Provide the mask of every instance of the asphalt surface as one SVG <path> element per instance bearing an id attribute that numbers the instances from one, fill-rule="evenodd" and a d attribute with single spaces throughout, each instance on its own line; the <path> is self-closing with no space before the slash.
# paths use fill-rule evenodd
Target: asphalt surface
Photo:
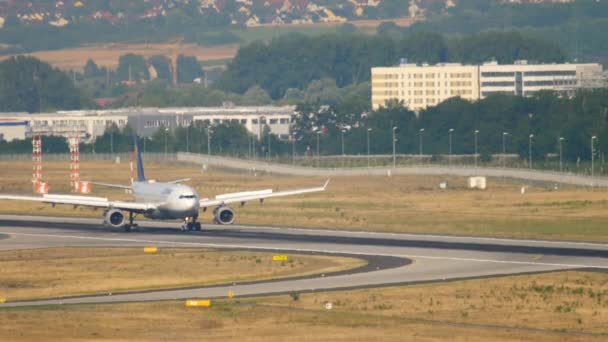
<path id="1" fill-rule="evenodd" d="M 184 233 L 178 230 L 176 223 L 142 222 L 147 228 L 142 232 L 127 233 L 100 226 L 100 220 L 88 219 L 13 216 L 0 216 L 0 250 L 78 246 L 131 246 L 190 247 L 257 250 L 299 253 L 317 253 L 360 257 L 368 260 L 371 266 L 340 273 L 280 280 L 229 284 L 193 288 L 162 290 L 106 295 L 86 296 L 17 302 L 7 302 L 0 307 L 35 305 L 133 302 L 197 298 L 224 298 L 230 290 L 237 296 L 264 295 L 297 291 L 301 292 L 371 287 L 483 277 L 574 269 L 584 269 L 608 272 L 608 244 L 585 242 L 565 242 L 428 235 L 380 233 L 286 228 L 233 226 L 228 227 L 204 226 L 204 231 Z M 8 239 L 1 239 L 2 235 L 8 235 Z"/>

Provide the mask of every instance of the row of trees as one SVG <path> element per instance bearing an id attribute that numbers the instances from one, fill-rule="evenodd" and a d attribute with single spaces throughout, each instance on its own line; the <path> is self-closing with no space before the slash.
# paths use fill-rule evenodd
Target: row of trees
<path id="1" fill-rule="evenodd" d="M 144 56 L 133 54 L 127 54 L 120 57 L 116 71 L 110 71 L 103 67 L 99 67 L 92 58 L 88 60 L 84 67 L 83 78 L 90 78 L 100 77 L 104 78 L 109 77 L 115 82 L 128 81 L 134 81 L 136 82 L 147 81 L 151 79 L 150 70 L 148 66 L 152 66 L 156 74 L 156 78 L 168 81 L 172 80 L 172 68 L 171 61 L 168 57 L 161 55 L 150 56 L 147 60 Z M 179 54 L 176 59 L 177 79 L 178 83 L 192 83 L 194 79 L 202 77 L 204 74 L 201 66 L 195 56 L 187 56 Z M 109 71 L 112 75 L 108 75 Z"/>
<path id="2" fill-rule="evenodd" d="M 392 154 L 392 133 L 395 126 L 397 153 L 418 154 L 423 140 L 422 152 L 426 155 L 445 155 L 449 153 L 451 135 L 453 154 L 474 154 L 476 139 L 479 153 L 484 156 L 503 152 L 503 145 L 506 152 L 519 154 L 524 159 L 528 159 L 532 134 L 532 152 L 534 160 L 543 160 L 547 155 L 558 153 L 561 137 L 564 161 L 590 160 L 591 156 L 591 137 L 595 135 L 594 150 L 598 159 L 603 159 L 604 152 L 608 150 L 608 89 L 592 91 L 581 92 L 571 99 L 561 97 L 547 91 L 531 98 L 501 95 L 496 95 L 474 103 L 455 98 L 416 114 L 393 102 L 376 111 L 360 114 L 344 102 L 330 106 L 321 106 L 313 104 L 300 104 L 292 132 L 293 141 L 281 141 L 265 127 L 260 140 L 246 131 L 245 127 L 234 123 L 208 127 L 201 123 L 172 130 L 159 129 L 158 133 L 141 141 L 142 149 L 148 152 L 164 152 L 187 151 L 207 154 L 208 142 L 212 153 L 245 156 L 254 153 L 259 156 L 266 156 L 270 147 L 271 156 L 290 155 L 294 146 L 298 155 L 315 155 L 318 141 L 321 155 L 341 155 L 343 140 L 346 154 L 367 154 L 368 139 L 371 154 Z M 122 132 L 113 127 L 107 130 L 103 137 L 97 137 L 94 144 L 82 146 L 81 151 L 111 152 L 126 152 L 132 149 L 132 130 L 128 127 Z M 27 142 L 0 143 L 0 151 L 27 152 L 32 146 Z M 65 145 L 59 145 L 55 149 L 66 149 Z M 206 136 L 209 128 L 211 132 L 211 137 Z"/>
<path id="3" fill-rule="evenodd" d="M 268 44 L 261 42 L 256 42 L 241 48 L 217 83 L 218 88 L 229 92 L 243 93 L 253 85 L 258 85 L 269 93 L 273 99 L 282 98 L 289 89 L 304 89 L 311 81 L 325 78 L 334 79 L 339 87 L 370 81 L 371 67 L 395 65 L 402 56 L 415 63 L 429 63 L 450 62 L 477 63 L 495 58 L 502 63 L 510 63 L 519 59 L 535 60 L 541 62 L 563 62 L 567 56 L 557 45 L 523 36 L 516 32 L 494 32 L 470 35 L 459 38 L 447 38 L 441 34 L 420 32 L 406 35 L 385 34 L 372 36 L 364 35 L 341 35 L 331 34 L 318 37 L 311 37 L 297 34 L 287 35 L 273 40 Z"/>
<path id="4" fill-rule="evenodd" d="M 76 109 L 92 105 L 92 101 L 74 85 L 73 81 L 64 73 L 34 58 L 22 56 L 17 56 L 0 62 L 0 112 L 37 112 Z"/>
<path id="5" fill-rule="evenodd" d="M 569 2 L 537 4 L 513 4 L 505 2 L 478 0 L 458 1 L 458 6 L 450 8 L 446 15 L 432 17 L 427 21 L 416 23 L 412 27 L 402 30 L 409 32 L 433 32 L 455 34 L 463 34 L 496 30 L 516 30 L 527 36 L 557 43 L 571 56 L 580 60 L 596 61 L 608 63 L 608 40 L 604 32 L 608 31 L 608 5 L 605 1 L 587 0 L 580 0 Z"/>

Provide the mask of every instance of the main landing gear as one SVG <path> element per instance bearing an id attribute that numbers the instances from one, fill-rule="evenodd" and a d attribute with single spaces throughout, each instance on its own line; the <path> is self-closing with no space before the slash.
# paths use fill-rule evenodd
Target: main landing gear
<path id="1" fill-rule="evenodd" d="M 198 217 L 196 217 L 198 216 L 190 218 L 186 218 L 183 225 L 182 226 L 182 231 L 201 231 L 202 229 L 200 222 L 197 221 Z"/>
<path id="2" fill-rule="evenodd" d="M 137 230 L 139 227 L 139 225 L 135 223 L 134 222 L 134 216 L 133 212 L 129 212 L 129 223 L 126 223 L 123 228 L 125 232 L 130 232 L 133 230 Z"/>

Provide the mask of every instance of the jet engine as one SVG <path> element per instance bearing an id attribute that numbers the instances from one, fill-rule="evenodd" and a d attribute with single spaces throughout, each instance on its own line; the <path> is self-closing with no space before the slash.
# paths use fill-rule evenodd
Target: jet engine
<path id="1" fill-rule="evenodd" d="M 120 227 L 124 226 L 125 222 L 125 215 L 119 210 L 114 209 L 107 211 L 105 215 L 105 219 L 104 223 L 109 225 L 113 227 Z"/>
<path id="2" fill-rule="evenodd" d="M 234 223 L 235 219 L 235 213 L 233 209 L 229 207 L 223 206 L 217 208 L 214 213 L 214 223 L 224 225 L 230 225 Z"/>

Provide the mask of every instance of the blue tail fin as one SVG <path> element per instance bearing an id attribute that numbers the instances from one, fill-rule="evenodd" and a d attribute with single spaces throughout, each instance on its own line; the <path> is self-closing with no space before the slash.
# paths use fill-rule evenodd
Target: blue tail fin
<path id="1" fill-rule="evenodd" d="M 135 156 L 137 160 L 137 181 L 142 182 L 146 181 L 145 180 L 144 169 L 141 154 L 141 152 L 139 148 L 138 138 L 135 134 L 133 137 L 134 145 L 134 150 Z"/>

